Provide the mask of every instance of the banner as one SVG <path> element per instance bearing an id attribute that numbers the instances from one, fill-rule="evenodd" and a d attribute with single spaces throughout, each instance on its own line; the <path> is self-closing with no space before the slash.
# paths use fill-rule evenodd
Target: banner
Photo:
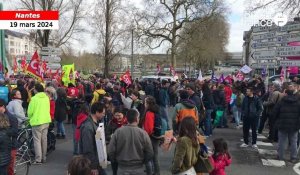
<path id="1" fill-rule="evenodd" d="M 239 70 L 245 74 L 247 74 L 251 72 L 252 70 L 249 66 L 245 65 Z"/>
<path id="2" fill-rule="evenodd" d="M 62 68 L 62 80 L 64 84 L 64 86 L 68 86 L 69 83 L 73 83 L 71 84 L 75 85 L 75 68 L 74 63 L 70 65 L 64 65 Z"/>
<path id="3" fill-rule="evenodd" d="M 14 57 L 13 68 L 13 72 L 16 73 L 17 73 L 18 69 L 18 67 L 16 57 Z"/>
<path id="4" fill-rule="evenodd" d="M 214 70 L 212 71 L 211 80 L 213 82 L 218 82 L 218 80 L 216 76 L 215 75 Z"/>
<path id="5" fill-rule="evenodd" d="M 37 51 L 35 51 L 34 55 L 33 55 L 29 64 L 27 67 L 26 72 L 28 75 L 40 82 L 44 82 L 43 81 L 42 75 L 41 75 L 39 70 L 40 64 L 39 65 L 40 61 L 37 53 Z"/>
<path id="6" fill-rule="evenodd" d="M 176 72 L 173 66 L 170 66 L 170 71 L 172 76 L 176 76 Z"/>
<path id="7" fill-rule="evenodd" d="M 222 73 L 219 79 L 218 78 L 218 83 L 223 83 L 224 81 L 224 75 Z"/>
<path id="8" fill-rule="evenodd" d="M 129 70 L 127 70 L 120 78 L 120 80 L 125 82 L 129 87 L 130 83 L 131 85 L 132 83 L 130 76 L 131 76 Z"/>
<path id="9" fill-rule="evenodd" d="M 27 65 L 26 61 L 26 57 L 24 56 L 21 60 L 21 67 L 24 72 L 26 71 Z"/>

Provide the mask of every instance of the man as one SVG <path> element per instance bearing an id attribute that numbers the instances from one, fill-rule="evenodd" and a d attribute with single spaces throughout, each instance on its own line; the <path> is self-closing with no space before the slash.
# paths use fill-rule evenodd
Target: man
<path id="1" fill-rule="evenodd" d="M 97 152 L 95 136 L 98 125 L 98 123 L 105 115 L 105 105 L 99 102 L 95 102 L 91 107 L 91 116 L 86 119 L 81 125 L 80 128 L 80 132 L 79 149 L 80 153 L 91 161 L 91 165 L 92 175 L 103 175 L 107 174 L 105 172 L 99 164 L 98 154 Z"/>
<path id="2" fill-rule="evenodd" d="M 243 124 L 243 133 L 244 143 L 240 146 L 243 147 L 248 147 L 249 130 L 251 127 L 252 131 L 252 147 L 256 149 L 258 148 L 256 144 L 257 137 L 257 133 L 256 133 L 259 117 L 261 114 L 263 109 L 262 104 L 259 98 L 253 94 L 253 89 L 251 88 L 247 88 L 246 93 L 247 96 L 245 97 L 243 101 L 242 106 Z"/>
<path id="3" fill-rule="evenodd" d="M 50 102 L 49 98 L 45 92 L 44 91 L 44 87 L 40 84 L 39 83 L 35 85 L 34 90 L 36 92 L 35 96 L 32 97 L 28 108 L 28 115 L 32 129 L 33 138 L 34 142 L 35 157 L 35 161 L 33 164 L 39 165 L 46 162 L 47 144 L 47 136 L 49 125 L 51 121 L 50 110 Z"/>
<path id="4" fill-rule="evenodd" d="M 266 113 L 268 117 L 269 121 L 269 135 L 267 140 L 265 141 L 269 142 L 273 142 L 273 141 L 277 142 L 278 138 L 277 131 L 275 127 L 275 120 L 272 114 L 272 111 L 275 105 L 281 100 L 282 96 L 281 92 L 280 91 L 280 85 L 278 84 L 271 84 L 269 87 L 269 95 L 268 100 L 263 103 L 263 105 L 266 109 Z"/>
<path id="5" fill-rule="evenodd" d="M 118 164 L 118 174 L 123 175 L 143 175 L 145 174 L 144 170 L 143 165 L 151 160 L 153 156 L 153 150 L 152 145 L 150 139 L 148 135 L 145 131 L 138 127 L 139 119 L 139 112 L 134 109 L 130 109 L 127 113 L 127 119 L 129 124 L 122 127 L 116 130 L 111 139 L 110 143 L 108 147 L 108 154 L 111 160 L 112 161 L 116 161 Z"/>
<path id="6" fill-rule="evenodd" d="M 160 112 L 163 118 L 167 121 L 168 128 L 169 130 L 169 125 L 168 112 L 168 108 L 167 108 L 170 103 L 168 92 L 168 88 L 169 84 L 167 80 L 162 80 L 161 87 L 159 91 L 159 100 Z"/>
<path id="7" fill-rule="evenodd" d="M 96 89 L 93 93 L 93 98 L 91 104 L 93 104 L 97 102 L 102 100 L 106 94 L 106 92 L 103 88 L 102 84 L 98 83 L 96 85 Z"/>
<path id="8" fill-rule="evenodd" d="M 286 95 L 282 99 L 274 108 L 273 113 L 274 118 L 276 122 L 276 126 L 278 129 L 278 159 L 282 161 L 285 153 L 286 144 L 286 140 L 288 139 L 291 153 L 290 154 L 291 161 L 292 163 L 296 163 L 298 162 L 297 155 L 297 147 L 298 131 L 300 128 L 299 122 L 300 118 L 300 113 L 299 109 L 300 103 L 298 97 L 294 94 L 294 90 L 289 90 L 289 89 L 285 91 Z"/>
<path id="9" fill-rule="evenodd" d="M 227 115 L 231 113 L 230 102 L 232 94 L 232 89 L 230 85 L 228 80 L 225 80 L 224 85 L 224 91 L 226 106 L 223 117 L 223 126 L 226 128 L 228 128 L 227 121 Z M 234 119 L 233 120 L 234 122 Z"/>
<path id="10" fill-rule="evenodd" d="M 200 95 L 196 93 L 196 87 L 194 83 L 188 83 L 185 88 L 189 95 L 189 99 L 194 103 L 196 107 L 198 112 L 198 117 L 199 115 L 203 109 L 204 110 L 205 110 L 203 105 L 201 104 L 203 103 L 201 97 L 200 99 Z M 200 123 L 199 124 L 200 126 Z"/>

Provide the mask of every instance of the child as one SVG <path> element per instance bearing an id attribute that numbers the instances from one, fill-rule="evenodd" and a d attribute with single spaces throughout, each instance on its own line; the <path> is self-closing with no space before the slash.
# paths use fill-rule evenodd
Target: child
<path id="1" fill-rule="evenodd" d="M 213 142 L 214 148 L 214 152 L 211 159 L 214 170 L 209 174 L 212 175 L 226 175 L 225 171 L 225 167 L 230 165 L 231 163 L 231 157 L 229 153 L 228 152 L 228 147 L 226 141 L 222 138 L 218 138 L 220 139 L 215 139 Z"/>
<path id="2" fill-rule="evenodd" d="M 82 156 L 74 156 L 72 160 L 70 162 L 68 166 L 68 175 L 91 175 L 91 171 L 90 166 L 91 163 L 90 160 Z"/>

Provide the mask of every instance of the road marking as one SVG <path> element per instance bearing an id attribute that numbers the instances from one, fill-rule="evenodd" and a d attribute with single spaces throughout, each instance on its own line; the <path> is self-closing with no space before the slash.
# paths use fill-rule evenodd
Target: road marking
<path id="1" fill-rule="evenodd" d="M 263 165 L 268 166 L 278 167 L 282 167 L 286 166 L 285 162 L 280 160 L 266 159 L 261 159 L 263 164 Z"/>
<path id="2" fill-rule="evenodd" d="M 300 162 L 296 164 L 295 164 L 293 168 L 293 169 L 295 172 L 296 173 L 299 175 L 300 175 Z"/>
<path id="3" fill-rule="evenodd" d="M 258 150 L 259 154 L 267 155 L 271 155 L 272 156 L 277 155 L 277 151 L 275 150 L 260 149 L 259 149 Z"/>
<path id="4" fill-rule="evenodd" d="M 255 144 L 262 146 L 273 146 L 273 144 L 272 143 L 268 143 L 260 141 L 256 141 L 258 142 Z"/>

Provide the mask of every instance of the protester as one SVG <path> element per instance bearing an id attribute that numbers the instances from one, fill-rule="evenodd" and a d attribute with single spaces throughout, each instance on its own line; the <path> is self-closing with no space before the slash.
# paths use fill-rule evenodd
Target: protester
<path id="1" fill-rule="evenodd" d="M 44 91 L 44 87 L 41 84 L 37 83 L 34 88 L 35 92 L 36 92 L 35 96 L 31 98 L 28 109 L 28 115 L 32 129 L 33 140 L 34 142 L 35 160 L 33 164 L 39 165 L 46 162 L 47 144 L 47 136 L 49 124 L 51 122 L 50 109 L 50 102 L 49 98 Z"/>
<path id="2" fill-rule="evenodd" d="M 197 155 L 199 151 L 200 147 L 198 142 L 196 124 L 193 117 L 187 116 L 181 121 L 179 129 L 179 137 L 176 146 L 173 161 L 171 170 L 173 174 L 180 174 L 197 175 L 193 166 L 197 161 Z"/>
<path id="3" fill-rule="evenodd" d="M 11 161 L 11 142 L 10 124 L 8 118 L 3 114 L 5 113 L 0 113 L 0 174 L 3 175 L 8 175 L 8 167 Z M 4 105 L 1 106 L 1 107 L 2 108 Z"/>
<path id="4" fill-rule="evenodd" d="M 90 166 L 91 163 L 89 159 L 88 159 L 83 156 L 74 156 L 68 165 L 68 175 L 91 175 L 91 171 Z"/>
<path id="5" fill-rule="evenodd" d="M 205 136 L 211 136 L 212 134 L 212 128 L 211 115 L 215 107 L 214 100 L 213 102 L 213 97 L 208 83 L 204 83 L 202 87 L 203 96 L 202 101 L 203 99 L 203 103 L 205 110 L 205 115 L 204 122 L 205 130 L 204 132 Z"/>
<path id="6" fill-rule="evenodd" d="M 4 100 L 6 103 L 7 104 L 9 100 L 9 89 L 6 85 L 5 87 L 5 81 L 1 79 L 0 80 L 0 98 Z"/>
<path id="7" fill-rule="evenodd" d="M 168 90 L 169 84 L 166 80 L 162 80 L 161 87 L 159 91 L 159 99 L 158 99 L 159 101 L 158 106 L 159 104 L 161 116 L 166 120 L 168 125 L 169 121 L 168 116 L 168 111 L 167 107 L 170 105 L 170 101 L 168 93 Z M 169 126 L 168 127 L 169 129 Z"/>
<path id="8" fill-rule="evenodd" d="M 258 97 L 253 95 L 253 89 L 249 87 L 248 86 L 246 93 L 247 95 L 243 101 L 242 107 L 243 123 L 243 133 L 244 143 L 240 146 L 243 147 L 248 147 L 249 131 L 251 127 L 252 133 L 252 147 L 256 149 L 258 148 L 256 144 L 257 136 L 257 131 L 256 133 L 259 117 L 260 117 L 263 110 L 262 103 Z"/>
<path id="9" fill-rule="evenodd" d="M 96 102 L 92 104 L 91 109 L 91 115 L 81 124 L 80 129 L 79 149 L 79 153 L 88 158 L 91 162 L 90 168 L 91 168 L 92 175 L 104 175 L 106 174 L 104 170 L 99 164 L 98 154 L 97 152 L 95 136 L 97 128 L 97 123 L 104 117 L 105 113 L 105 105 L 99 102 Z"/>
<path id="10" fill-rule="evenodd" d="M 287 142 L 286 143 L 287 139 L 290 147 L 290 162 L 295 163 L 299 162 L 297 151 L 297 147 L 298 131 L 300 128 L 299 122 L 300 120 L 300 112 L 299 110 L 300 102 L 298 98 L 294 93 L 294 90 L 285 90 L 286 96 L 283 97 L 279 103 L 274 106 L 273 112 L 274 120 L 276 121 L 275 126 L 278 130 L 278 159 L 280 160 L 284 160 L 284 156 Z"/>
<path id="11" fill-rule="evenodd" d="M 64 121 L 66 120 L 67 112 L 67 103 L 66 98 L 67 100 L 67 95 L 65 89 L 63 88 L 58 88 L 57 91 L 57 97 L 55 109 L 55 119 L 57 122 L 57 132 L 56 137 L 59 139 L 65 139 L 65 132 Z"/>
<path id="12" fill-rule="evenodd" d="M 80 107 L 79 113 L 77 117 L 75 118 L 77 118 L 75 134 L 75 140 L 74 144 L 73 155 L 78 155 L 79 153 L 79 148 L 80 132 L 80 128 L 82 123 L 88 118 L 89 112 L 89 106 L 86 104 L 82 104 Z"/>
<path id="13" fill-rule="evenodd" d="M 16 90 L 12 90 L 11 95 L 12 102 L 11 100 L 6 107 L 7 111 L 12 115 L 18 119 L 19 128 L 20 127 L 21 127 L 23 122 L 29 119 L 25 116 L 24 110 L 22 106 L 22 99 L 20 91 Z"/>
<path id="14" fill-rule="evenodd" d="M 48 96 L 50 100 L 50 111 L 51 121 L 54 121 L 55 116 L 53 115 L 55 115 L 55 111 L 56 107 L 55 102 L 57 98 L 57 94 L 55 89 L 51 86 L 50 86 L 46 88 L 45 91 Z"/>
<path id="15" fill-rule="evenodd" d="M 96 89 L 93 93 L 93 98 L 91 104 L 93 104 L 104 99 L 104 97 L 106 94 L 106 93 L 101 84 L 99 83 L 95 85 Z"/>
<path id="16" fill-rule="evenodd" d="M 153 151 L 151 141 L 148 135 L 145 131 L 138 127 L 139 119 L 139 112 L 135 109 L 131 109 L 127 112 L 126 116 L 129 124 L 122 127 L 116 130 L 111 139 L 110 143 L 108 147 L 108 154 L 112 162 L 118 162 L 118 175 L 137 174 L 141 175 L 145 174 L 143 166 L 145 163 L 150 161 L 153 157 Z M 147 173 L 149 175 L 153 175 L 151 174 Z M 130 156 L 127 154 L 130 153 Z"/>
<path id="17" fill-rule="evenodd" d="M 225 115 L 226 107 L 226 103 L 224 89 L 224 84 L 223 86 L 222 84 L 218 86 L 217 89 L 213 90 L 213 96 L 214 102 L 216 106 L 216 110 L 220 110 L 224 111 L 223 114 L 223 115 L 219 124 L 217 127 L 220 128 L 226 128 L 227 126 L 223 124 L 226 123 L 222 121 L 226 119 L 224 119 L 226 114 Z"/>
<path id="18" fill-rule="evenodd" d="M 225 171 L 225 167 L 230 165 L 232 160 L 231 161 L 231 157 L 228 151 L 228 146 L 226 142 L 223 138 L 221 138 L 213 140 L 214 151 L 212 157 L 212 164 L 214 168 L 214 170 L 210 173 L 208 174 L 213 175 L 226 175 Z"/>
<path id="19" fill-rule="evenodd" d="M 17 82 L 17 86 L 16 90 L 18 90 L 21 94 L 22 100 L 22 104 L 23 110 L 24 108 L 26 112 L 27 111 L 28 105 L 28 93 L 24 86 L 25 84 L 23 80 L 19 79 Z"/>

